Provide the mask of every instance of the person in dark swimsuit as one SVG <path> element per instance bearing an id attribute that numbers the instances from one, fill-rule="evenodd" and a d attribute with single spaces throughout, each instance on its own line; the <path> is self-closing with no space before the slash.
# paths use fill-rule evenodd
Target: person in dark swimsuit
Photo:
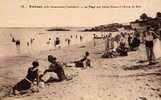
<path id="1" fill-rule="evenodd" d="M 139 38 L 141 37 L 136 37 L 138 36 L 134 35 L 132 40 L 130 44 L 129 44 L 131 52 L 132 51 L 138 50 L 137 49 L 140 45 L 141 42 Z"/>
<path id="2" fill-rule="evenodd" d="M 87 50 L 85 53 L 85 56 L 79 60 L 70 62 L 70 63 L 64 65 L 67 67 L 74 67 L 81 68 L 92 67 L 90 58 L 89 57 L 90 54 Z"/>
<path id="3" fill-rule="evenodd" d="M 20 46 L 20 40 L 16 40 L 16 46 Z"/>
<path id="4" fill-rule="evenodd" d="M 80 41 L 82 42 L 83 41 L 83 37 L 81 35 L 80 37 Z"/>
<path id="5" fill-rule="evenodd" d="M 57 47 L 57 45 L 60 45 L 60 40 L 57 36 L 54 44 L 55 44 L 55 47 Z"/>
<path id="6" fill-rule="evenodd" d="M 48 60 L 51 64 L 50 63 L 49 68 L 44 71 L 43 75 L 40 76 L 43 77 L 46 73 L 51 72 L 53 72 L 57 74 L 58 78 L 59 79 L 55 79 L 55 81 L 62 81 L 68 78 L 65 76 L 65 73 L 63 67 L 60 63 L 56 61 L 56 57 L 54 57 L 51 55 L 48 56 Z"/>
<path id="7" fill-rule="evenodd" d="M 16 42 L 16 41 L 14 37 L 12 37 L 12 42 Z"/>
<path id="8" fill-rule="evenodd" d="M 26 77 L 15 85 L 13 88 L 13 94 L 16 95 L 16 90 L 19 91 L 27 90 L 31 88 L 32 83 L 36 80 L 37 82 L 37 87 L 39 85 L 38 70 L 39 62 L 37 61 L 33 61 L 32 63 L 33 67 L 30 67 L 28 70 Z"/>
<path id="9" fill-rule="evenodd" d="M 74 61 L 75 65 L 75 67 L 83 67 L 81 68 L 85 67 L 84 64 L 85 61 L 87 61 L 86 64 L 88 62 L 89 58 L 88 60 L 89 52 L 86 52 L 84 57 L 81 59 L 77 61 Z M 88 66 L 90 67 L 90 65 L 91 67 L 90 62 Z"/>
<path id="10" fill-rule="evenodd" d="M 69 46 L 71 42 L 71 40 L 69 39 L 67 39 L 68 45 Z"/>
<path id="11" fill-rule="evenodd" d="M 124 43 L 120 43 L 120 46 L 115 50 L 118 52 L 119 56 L 128 56 L 128 48 L 124 46 L 126 45 Z"/>

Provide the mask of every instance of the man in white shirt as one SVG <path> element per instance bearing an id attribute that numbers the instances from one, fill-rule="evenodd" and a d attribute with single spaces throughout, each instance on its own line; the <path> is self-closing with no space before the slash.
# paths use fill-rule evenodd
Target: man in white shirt
<path id="1" fill-rule="evenodd" d="M 151 31 L 150 32 L 150 27 L 147 27 L 147 30 L 145 31 L 143 37 L 144 35 L 145 46 L 146 48 L 147 58 L 149 62 L 149 65 L 154 64 L 153 60 L 154 62 L 155 60 L 155 58 L 153 50 L 154 43 L 153 42 L 155 38 L 155 33 Z"/>

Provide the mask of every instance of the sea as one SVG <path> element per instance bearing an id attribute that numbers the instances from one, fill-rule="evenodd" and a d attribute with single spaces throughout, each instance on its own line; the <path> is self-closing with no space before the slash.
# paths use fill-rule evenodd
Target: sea
<path id="1" fill-rule="evenodd" d="M 99 37 L 107 35 L 112 32 L 84 32 L 82 30 L 86 28 L 82 27 L 69 27 L 65 28 L 71 30 L 69 31 L 47 31 L 52 28 L 50 27 L 0 27 L 0 58 L 10 57 L 28 55 L 33 55 L 37 54 L 37 55 L 44 51 L 58 49 L 58 48 L 60 49 L 64 47 L 69 46 L 80 44 L 89 42 L 93 40 L 94 34 L 98 36 Z M 56 47 L 55 47 L 54 43 L 57 37 L 58 38 L 60 39 L 60 45 Z M 20 41 L 20 45 L 17 46 L 16 43 L 12 41 L 13 39 L 13 37 L 15 41 L 18 40 Z M 113 36 L 120 33 L 121 32 L 113 32 L 112 33 Z M 70 45 L 68 45 L 67 39 L 68 40 L 70 40 Z M 82 37 L 82 39 L 79 38 Z"/>
<path id="2" fill-rule="evenodd" d="M 62 49 L 61 48 L 68 46 L 84 43 L 91 41 L 93 38 L 93 34 L 99 34 L 97 35 L 103 34 L 107 34 L 104 32 L 81 32 L 82 28 L 67 28 L 71 31 L 48 31 L 49 28 L 43 27 L 39 28 L 29 27 L 12 27 L 2 28 L 1 26 L 0 31 L 0 58 L 9 57 L 26 55 L 30 54 L 31 55 L 38 54 L 43 51 L 49 50 L 53 50 L 58 48 Z M 60 45 L 57 47 L 55 47 L 54 42 L 57 39 L 55 38 L 59 38 L 60 40 Z M 15 41 L 19 40 L 20 41 L 20 45 L 17 46 L 16 43 L 12 41 L 14 39 Z M 71 40 L 70 41 L 70 45 L 68 45 L 67 39 Z M 82 39 L 79 38 L 82 37 Z"/>

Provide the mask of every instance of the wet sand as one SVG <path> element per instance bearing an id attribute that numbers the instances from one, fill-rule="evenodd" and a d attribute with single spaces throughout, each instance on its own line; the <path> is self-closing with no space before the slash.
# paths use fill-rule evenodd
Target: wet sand
<path id="1" fill-rule="evenodd" d="M 52 83 L 39 91 L 41 92 L 22 96 L 8 97 L 4 98 L 4 100 L 30 100 L 28 99 L 37 100 L 161 100 L 161 72 L 160 61 L 157 65 L 147 66 L 147 62 L 141 61 L 146 59 L 143 46 L 141 46 L 139 50 L 135 52 L 129 52 L 129 55 L 126 57 L 119 57 L 110 59 L 106 59 L 100 58 L 104 50 L 104 41 L 100 41 L 94 49 L 93 45 L 93 41 L 85 44 L 76 45 L 55 50 L 45 51 L 47 52 L 42 52 L 37 56 L 20 56 L 3 59 L 0 60 L 1 65 L 0 66 L 0 87 L 8 87 L 9 85 L 13 85 L 17 82 L 24 78 L 26 74 L 27 68 L 30 67 L 31 63 L 34 59 L 39 59 L 41 72 L 48 67 L 47 56 L 49 54 L 55 55 L 59 61 L 67 62 L 75 60 L 80 58 L 83 53 L 88 50 L 91 54 L 92 64 L 93 68 L 82 69 L 76 68 L 65 68 L 66 75 L 67 74 L 75 76 L 73 80 L 53 83 Z"/>

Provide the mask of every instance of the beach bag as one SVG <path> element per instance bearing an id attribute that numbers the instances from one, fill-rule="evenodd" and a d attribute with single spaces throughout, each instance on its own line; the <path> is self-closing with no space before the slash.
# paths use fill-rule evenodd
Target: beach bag
<path id="1" fill-rule="evenodd" d="M 156 59 L 161 58 L 161 41 L 158 39 L 156 39 L 156 41 L 154 43 L 153 51 Z"/>

